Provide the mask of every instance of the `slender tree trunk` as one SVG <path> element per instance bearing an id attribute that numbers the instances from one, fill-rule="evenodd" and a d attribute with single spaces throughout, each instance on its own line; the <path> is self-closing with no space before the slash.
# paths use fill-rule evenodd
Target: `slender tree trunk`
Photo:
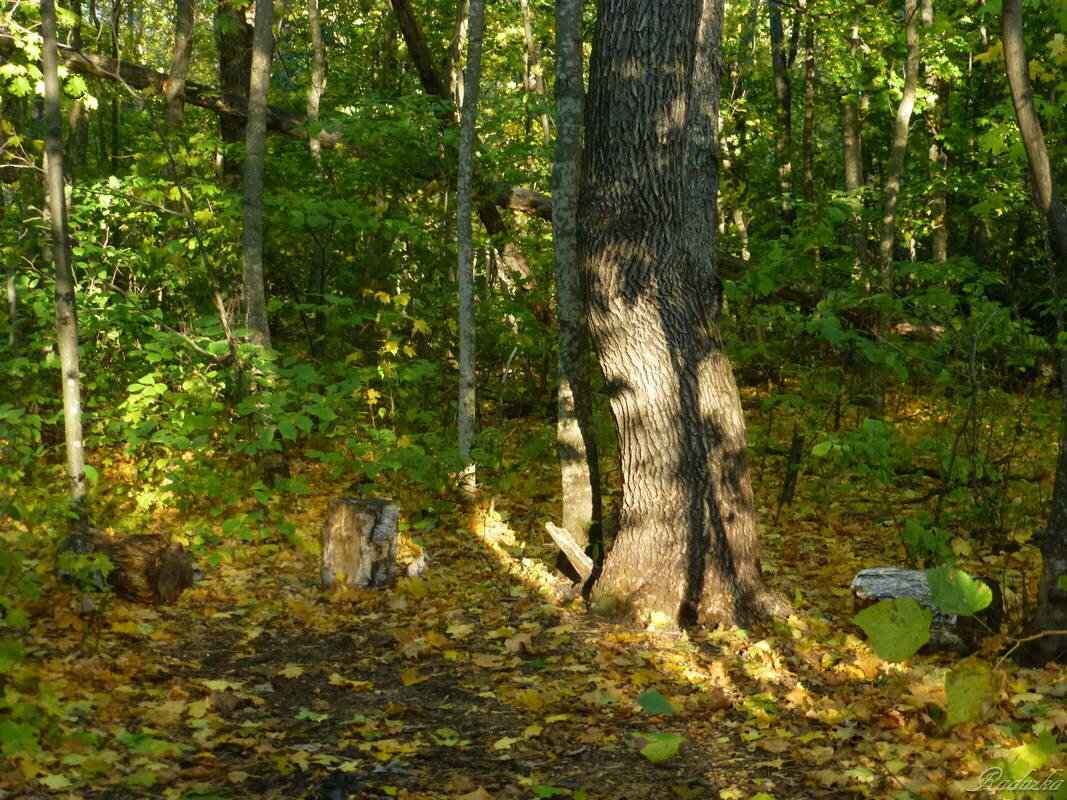
<path id="1" fill-rule="evenodd" d="M 546 92 L 544 83 L 540 49 L 537 44 L 534 34 L 529 0 L 519 0 L 523 24 L 525 49 L 524 55 L 525 88 L 527 93 L 537 95 L 543 98 Z M 546 145 L 551 141 L 550 121 L 547 112 L 542 112 L 539 116 L 542 138 Z M 579 34 L 581 29 L 581 20 L 579 20 Z"/>
<path id="2" fill-rule="evenodd" d="M 815 18 L 809 14 L 805 26 L 804 51 L 805 77 L 805 86 L 802 137 L 802 183 L 804 200 L 809 204 L 815 202 L 814 163 L 815 83 Z"/>
<path id="3" fill-rule="evenodd" d="M 864 220 L 862 192 L 865 184 L 859 106 L 854 87 L 848 86 L 841 102 L 845 188 L 853 208 L 850 224 L 854 262 L 858 265 L 868 264 L 869 259 L 866 224 Z M 859 53 L 859 15 L 857 10 L 852 17 L 850 31 L 850 56 L 854 63 Z"/>
<path id="4" fill-rule="evenodd" d="M 947 260 L 949 232 L 947 217 L 947 201 L 946 197 L 948 156 L 943 135 L 943 126 L 950 85 L 948 81 L 939 78 L 936 72 L 928 66 L 925 82 L 929 106 L 926 117 L 930 140 L 928 155 L 932 184 L 929 203 L 932 224 L 931 241 L 932 261 L 943 262 Z M 923 27 L 929 27 L 934 23 L 933 0 L 922 0 L 921 14 Z"/>
<path id="5" fill-rule="evenodd" d="M 273 47 L 272 25 L 273 7 L 272 0 L 256 0 L 252 61 L 251 66 L 243 180 L 243 288 L 245 297 L 247 326 L 252 333 L 252 341 L 264 350 L 271 349 L 271 337 L 267 314 L 263 267 L 263 188 L 265 157 L 266 115 Z"/>
<path id="6" fill-rule="evenodd" d="M 325 49 L 322 32 L 319 0 L 307 0 L 307 6 L 312 48 L 312 65 L 307 104 L 307 118 L 310 123 L 318 122 L 320 103 L 326 87 L 326 66 Z M 309 140 L 309 145 L 312 154 L 318 161 L 321 157 L 321 145 L 317 137 L 312 136 Z"/>
<path id="7" fill-rule="evenodd" d="M 175 0 L 175 38 L 166 91 L 167 121 L 168 136 L 174 137 L 181 128 L 184 114 L 184 98 L 185 86 L 190 64 L 194 33 L 195 11 L 195 0 Z"/>
<path id="8" fill-rule="evenodd" d="M 87 553 L 88 509 L 81 402 L 81 394 L 76 303 L 76 289 L 72 270 L 64 186 L 61 93 L 58 70 L 55 0 L 41 0 L 42 70 L 45 87 L 46 155 L 45 167 L 55 275 L 55 300 L 57 323 L 57 340 L 60 357 L 68 479 L 71 505 L 71 535 L 65 547 L 76 552 Z"/>
<path id="9" fill-rule="evenodd" d="M 230 0 L 220 0 L 216 10 L 215 24 L 219 71 L 219 85 L 224 98 L 243 106 L 249 98 L 253 43 L 253 28 L 247 21 L 245 11 L 236 9 Z M 223 174 L 234 181 L 240 174 L 240 162 L 227 152 L 225 146 L 245 141 L 246 120 L 228 115 L 219 115 L 220 133 L 224 148 L 223 159 Z"/>
<path id="10" fill-rule="evenodd" d="M 888 164 L 886 168 L 879 248 L 880 289 L 889 295 L 893 292 L 895 279 L 893 265 L 899 200 L 908 144 L 910 122 L 916 99 L 919 65 L 919 27 L 918 0 L 904 0 L 904 11 L 906 50 L 902 95 L 895 116 Z M 873 382 L 874 412 L 880 415 L 884 413 L 887 377 L 883 369 L 877 369 Z M 877 337 L 885 336 L 891 324 L 887 312 L 880 310 L 874 332 Z"/>
<path id="11" fill-rule="evenodd" d="M 120 152 L 119 135 L 120 102 L 117 96 L 110 102 L 110 140 L 111 150 L 110 155 L 112 172 L 117 172 Z M 118 62 L 120 58 L 119 35 L 119 23 L 123 6 L 121 0 L 113 0 L 110 18 L 111 48 L 111 56 Z"/>
<path id="12" fill-rule="evenodd" d="M 557 448 L 561 468 L 562 524 L 581 544 L 598 545 L 594 560 L 601 561 L 601 493 L 598 452 L 592 421 L 589 339 L 577 252 L 577 210 L 581 163 L 584 102 L 582 45 L 582 0 L 556 0 L 556 79 L 555 88 L 557 131 L 555 158 L 552 179 L 553 207 L 553 233 L 559 338 Z"/>
<path id="13" fill-rule="evenodd" d="M 273 50 L 273 0 L 256 0 L 252 55 L 248 100 L 243 177 L 243 250 L 242 275 L 247 327 L 251 332 L 251 341 L 262 350 L 269 350 L 272 345 L 267 308 L 263 259 L 263 195 L 267 104 L 269 91 Z M 273 485 L 278 479 L 290 477 L 283 450 L 260 451 L 259 457 L 261 476 L 264 484 Z M 262 408 L 260 424 L 267 428 L 276 424 Z"/>
<path id="14" fill-rule="evenodd" d="M 448 100 L 453 99 L 449 89 L 449 82 L 438 69 L 416 19 L 409 0 L 388 0 L 422 84 L 424 92 Z M 487 232 L 495 241 L 502 253 L 508 274 L 516 274 L 531 287 L 537 283 L 519 247 L 512 241 L 508 241 L 507 227 L 498 209 L 491 202 L 477 206 L 478 215 Z"/>
<path id="15" fill-rule="evenodd" d="M 738 57 L 730 66 L 730 101 L 733 108 L 732 114 L 737 144 L 731 154 L 727 142 L 723 141 L 723 148 L 728 157 L 725 171 L 728 182 L 735 186 L 738 195 L 729 215 L 739 235 L 742 245 L 742 259 L 747 261 L 750 255 L 748 248 L 749 239 L 744 213 L 745 200 L 748 196 L 746 150 L 748 127 L 747 86 L 745 80 L 744 64 L 751 61 L 753 47 L 759 14 L 760 0 L 753 1 L 740 36 Z"/>
<path id="16" fill-rule="evenodd" d="M 714 260 L 718 152 L 716 129 L 722 7 L 720 0 L 675 0 L 668 15 L 658 5 L 637 0 L 601 0 L 595 34 L 587 106 L 587 137 L 578 223 L 581 267 L 586 288 L 590 328 L 597 347 L 618 435 L 623 488 L 619 533 L 592 593 L 595 608 L 681 625 L 746 623 L 784 609 L 765 589 L 758 562 L 754 505 L 748 476 L 747 445 L 738 393 L 717 327 L 720 295 Z"/>
<path id="17" fill-rule="evenodd" d="M 467 39 L 470 13 L 470 0 L 458 0 L 456 10 L 456 16 L 453 28 L 453 32 L 449 45 L 446 74 L 448 81 L 448 91 L 456 107 L 462 107 L 464 90 L 463 85 L 463 55 Z"/>
<path id="18" fill-rule="evenodd" d="M 472 220 L 473 171 L 476 121 L 481 69 L 485 0 L 471 0 L 468 49 L 464 80 L 459 157 L 457 223 L 459 319 L 459 396 L 458 429 L 459 453 L 463 468 L 461 479 L 462 488 L 469 492 L 476 487 L 476 472 L 471 453 L 476 427 L 475 336 L 473 269 Z"/>
<path id="19" fill-rule="evenodd" d="M 770 36 L 772 55 L 772 70 L 777 107 L 775 131 L 775 150 L 778 168 L 778 181 L 781 220 L 788 223 L 795 219 L 795 210 L 792 206 L 792 91 L 788 57 L 784 36 L 780 4 L 775 0 L 771 0 L 768 4 L 770 25 Z"/>
<path id="20" fill-rule="evenodd" d="M 1067 349 L 1060 342 L 1066 330 L 1064 304 L 1067 299 L 1067 216 L 1061 191 L 1050 163 L 1043 130 L 1035 105 L 1023 40 L 1022 0 L 1004 0 L 1001 19 L 1001 31 L 1007 75 L 1020 132 L 1027 155 L 1032 196 L 1047 228 L 1051 267 L 1051 287 L 1056 305 L 1058 334 L 1056 338 L 1060 369 L 1061 393 L 1061 425 L 1056 472 L 1049 520 L 1040 542 L 1043 556 L 1043 567 L 1036 611 L 1032 626 L 1035 631 L 1067 631 Z M 1067 661 L 1067 635 L 1061 634 L 1037 640 L 1022 654 L 1025 660 L 1036 665 L 1052 660 Z"/>

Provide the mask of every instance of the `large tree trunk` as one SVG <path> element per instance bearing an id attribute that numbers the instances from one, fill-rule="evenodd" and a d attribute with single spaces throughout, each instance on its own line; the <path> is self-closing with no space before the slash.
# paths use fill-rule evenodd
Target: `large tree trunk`
<path id="1" fill-rule="evenodd" d="M 599 546 L 602 513 L 598 450 L 592 423 L 589 340 L 577 253 L 577 207 L 581 163 L 584 104 L 582 49 L 582 0 L 556 0 L 556 79 L 555 88 L 557 131 L 555 158 L 552 179 L 553 203 L 553 235 L 559 340 L 557 416 L 557 449 L 561 467 L 562 526 L 583 546 L 591 540 Z"/>
<path id="2" fill-rule="evenodd" d="M 472 492 L 476 485 L 475 466 L 471 456 L 476 420 L 475 349 L 472 225 L 472 187 L 476 121 L 480 79 L 485 0 L 470 0 L 470 10 L 468 52 L 464 78 L 460 141 L 458 161 L 457 217 L 459 318 L 459 390 L 458 423 L 459 454 L 462 464 L 461 484 L 464 491 Z"/>
<path id="3" fill-rule="evenodd" d="M 1053 263 L 1051 281 L 1057 312 L 1057 346 L 1060 365 L 1061 395 L 1061 426 L 1057 464 L 1049 522 L 1040 542 L 1044 559 L 1036 612 L 1032 625 L 1034 631 L 1060 631 L 1059 635 L 1047 636 L 1032 643 L 1022 655 L 1025 661 L 1038 665 L 1050 660 L 1067 661 L 1067 601 L 1067 528 L 1067 349 L 1059 343 L 1066 329 L 1063 305 L 1067 297 L 1067 213 L 1056 177 L 1052 170 L 1039 117 L 1035 107 L 1023 41 L 1022 0 L 1003 0 L 1001 30 L 1007 75 L 1021 135 L 1027 155 L 1033 199 L 1047 226 L 1049 246 Z"/>
<path id="4" fill-rule="evenodd" d="M 42 68 L 45 92 L 45 148 L 46 160 L 45 167 L 55 275 L 55 301 L 57 324 L 57 340 L 60 357 L 67 467 L 71 509 L 71 535 L 66 544 L 67 548 L 80 553 L 87 552 L 88 514 L 87 487 L 81 414 L 81 393 L 74 275 L 72 270 L 64 186 L 61 93 L 58 70 L 55 0 L 41 0 Z"/>
<path id="5" fill-rule="evenodd" d="M 175 0 L 175 9 L 176 17 L 174 46 L 169 73 L 170 77 L 166 89 L 167 121 L 168 135 L 174 137 L 181 127 L 184 114 L 184 102 L 185 86 L 190 63 L 194 32 L 195 0 Z"/>
<path id="6" fill-rule="evenodd" d="M 580 259 L 586 286 L 591 331 L 598 350 L 618 434 L 623 487 L 619 534 L 592 593 L 595 606 L 643 619 L 653 617 L 677 625 L 749 622 L 784 609 L 765 587 L 759 567 L 753 500 L 748 473 L 745 431 L 738 393 L 718 332 L 719 289 L 714 262 L 717 161 L 716 127 L 722 8 L 720 0 L 674 0 L 668 10 L 640 0 L 602 0 L 595 33 L 587 111 L 587 139 L 579 214 Z"/>
<path id="7" fill-rule="evenodd" d="M 244 9 L 237 9 L 231 0 L 220 0 L 217 7 L 215 21 L 218 56 L 220 87 L 224 101 L 232 105 L 245 106 L 249 95 L 253 47 L 253 27 L 248 23 Z M 219 115 L 220 135 L 224 146 L 244 141 L 246 120 L 242 117 L 231 115 Z M 223 173 L 234 179 L 240 174 L 239 162 L 223 152 Z"/>

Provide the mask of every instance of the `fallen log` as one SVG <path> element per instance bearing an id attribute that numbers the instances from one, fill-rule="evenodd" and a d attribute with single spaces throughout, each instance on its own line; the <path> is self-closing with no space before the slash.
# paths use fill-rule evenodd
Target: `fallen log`
<path id="1" fill-rule="evenodd" d="M 993 600 L 987 608 L 973 616 L 947 614 L 932 603 L 932 592 L 924 571 L 892 567 L 877 567 L 863 570 L 851 581 L 855 612 L 884 600 L 911 598 L 933 613 L 930 642 L 925 647 L 965 654 L 972 653 L 978 649 L 983 638 L 999 630 L 1003 616 L 1002 594 L 998 583 L 988 578 L 979 578 L 993 592 Z"/>

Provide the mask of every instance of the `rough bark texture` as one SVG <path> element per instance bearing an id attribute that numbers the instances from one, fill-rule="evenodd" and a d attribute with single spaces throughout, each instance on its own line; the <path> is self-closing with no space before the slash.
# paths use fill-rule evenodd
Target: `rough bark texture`
<path id="1" fill-rule="evenodd" d="M 862 191 L 865 184 L 859 103 L 853 86 L 846 86 L 841 102 L 842 120 L 844 172 L 845 188 L 853 208 L 849 225 L 855 265 L 866 264 L 869 260 L 867 230 L 863 214 L 863 200 Z M 856 59 L 859 53 L 859 12 L 854 10 L 851 22 L 849 40 L 849 50 L 851 58 Z"/>
<path id="2" fill-rule="evenodd" d="M 600 4 L 592 57 L 579 222 L 580 259 L 587 292 L 590 326 L 599 354 L 618 435 L 623 494 L 620 512 L 620 531 L 592 593 L 595 606 L 643 619 L 653 615 L 677 625 L 749 622 L 784 609 L 766 590 L 760 571 L 743 420 L 736 386 L 718 332 L 719 289 L 714 266 L 714 229 L 717 170 L 716 124 L 722 7 L 718 0 L 673 0 L 665 6 L 633 0 L 605 0 Z"/>
<path id="3" fill-rule="evenodd" d="M 319 115 L 319 106 L 326 87 L 326 68 L 325 47 L 322 33 L 319 0 L 308 0 L 307 6 L 312 48 L 312 65 L 307 104 L 307 118 L 309 122 L 317 122 Z M 320 158 L 321 144 L 317 138 L 313 137 L 308 141 L 313 157 Z"/>
<path id="4" fill-rule="evenodd" d="M 192 558 L 182 545 L 158 534 L 112 537 L 96 529 L 89 529 L 89 540 L 92 550 L 106 555 L 114 567 L 107 577 L 108 583 L 120 597 L 134 602 L 167 605 L 175 603 L 183 592 L 194 584 L 194 564 Z"/>
<path id="5" fill-rule="evenodd" d="M 1023 41 L 1022 0 L 1003 0 L 1001 30 L 1007 75 L 1021 135 L 1027 155 L 1033 199 L 1047 226 L 1052 259 L 1051 286 L 1057 309 L 1057 325 L 1060 337 L 1066 329 L 1063 305 L 1067 298 L 1067 217 L 1060 189 L 1050 163 L 1040 120 L 1035 106 Z M 1067 631 L 1067 560 L 1067 348 L 1059 346 L 1061 393 L 1061 429 L 1051 509 L 1047 528 L 1039 539 L 1044 561 L 1036 611 L 1032 624 L 1033 631 Z M 1067 661 L 1067 634 L 1047 636 L 1032 643 L 1021 653 L 1021 660 L 1037 665 L 1052 660 Z"/>
<path id="6" fill-rule="evenodd" d="M 169 135 L 173 136 L 181 127 L 184 114 L 184 105 L 185 85 L 189 68 L 193 41 L 195 4 L 194 0 L 175 0 L 175 12 L 176 16 L 174 48 L 169 71 L 169 79 L 166 85 L 167 125 Z"/>
<path id="7" fill-rule="evenodd" d="M 254 32 L 243 10 L 239 10 L 228 0 L 221 0 L 217 8 L 215 20 L 219 67 L 220 86 L 223 101 L 231 106 L 245 106 L 249 96 Z M 225 145 L 244 141 L 246 120 L 243 116 L 231 115 L 220 115 L 220 135 Z M 224 158 L 223 169 L 225 174 L 233 176 L 239 174 L 238 163 L 231 158 Z"/>
<path id="8" fill-rule="evenodd" d="M 43 44 L 42 51 L 42 69 L 45 88 L 45 168 L 55 270 L 55 304 L 57 324 L 57 341 L 60 357 L 61 379 L 68 480 L 71 506 L 71 533 L 67 546 L 77 552 L 86 552 L 88 523 L 87 489 L 82 425 L 81 393 L 75 287 L 72 269 L 64 185 L 62 123 L 56 30 L 56 14 L 54 0 L 41 0 L 41 11 Z"/>
<path id="9" fill-rule="evenodd" d="M 590 347 L 578 261 L 577 240 L 577 209 L 581 159 L 584 100 L 582 53 L 582 0 L 558 0 L 556 6 L 556 79 L 555 88 L 557 133 L 552 185 L 555 213 L 552 217 L 559 341 L 559 381 L 557 401 L 557 452 L 560 459 L 563 526 L 584 546 L 591 539 L 598 544 L 601 540 L 599 526 L 602 513 L 598 450 L 593 428 L 590 379 Z"/>
<path id="10" fill-rule="evenodd" d="M 863 570 L 853 579 L 852 586 L 855 611 L 861 610 L 882 600 L 910 598 L 933 612 L 930 641 L 928 647 L 939 650 L 947 650 L 963 654 L 976 652 L 985 637 L 999 631 L 1003 616 L 1002 590 L 996 582 L 985 578 L 980 579 L 993 591 L 993 602 L 976 616 L 961 616 L 946 613 L 932 604 L 932 593 L 924 571 L 889 567 L 877 567 Z"/>
<path id="11" fill-rule="evenodd" d="M 362 588 L 376 588 L 393 585 L 396 575 L 397 533 L 398 529 L 399 509 L 394 502 L 383 500 L 340 499 L 330 503 L 321 536 L 320 562 L 321 586 L 328 589 L 338 582 Z"/>
<path id="12" fill-rule="evenodd" d="M 461 130 L 458 163 L 457 214 L 459 321 L 459 393 L 458 426 L 459 453 L 463 468 L 461 479 L 462 487 L 468 491 L 474 490 L 476 482 L 475 466 L 471 458 L 476 420 L 475 345 L 472 227 L 472 190 L 476 119 L 481 73 L 482 44 L 484 24 L 485 0 L 471 0 L 467 62 L 464 72 L 463 104 L 461 112 Z"/>

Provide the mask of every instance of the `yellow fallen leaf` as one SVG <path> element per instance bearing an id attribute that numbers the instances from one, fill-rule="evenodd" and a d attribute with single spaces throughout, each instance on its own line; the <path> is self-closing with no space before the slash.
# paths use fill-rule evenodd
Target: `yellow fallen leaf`
<path id="1" fill-rule="evenodd" d="M 411 686 L 427 680 L 427 677 L 421 676 L 416 668 L 407 668 L 401 672 L 401 680 L 404 686 Z"/>
<path id="2" fill-rule="evenodd" d="M 73 785 L 66 777 L 60 774 L 48 774 L 43 777 L 38 778 L 39 782 L 53 790 L 60 790 L 69 788 Z"/>
<path id="3" fill-rule="evenodd" d="M 471 662 L 480 667 L 488 669 L 495 669 L 505 667 L 505 660 L 502 656 L 480 653 L 474 654 L 471 658 Z"/>
<path id="4" fill-rule="evenodd" d="M 278 671 L 277 675 L 285 678 L 294 679 L 301 676 L 305 671 L 303 667 L 299 665 L 291 663 L 287 663 L 282 669 Z"/>
<path id="5" fill-rule="evenodd" d="M 232 783 L 241 783 L 249 778 L 249 774 L 240 770 L 232 770 L 227 773 L 227 779 Z"/>
<path id="6" fill-rule="evenodd" d="M 188 716 L 194 719 L 201 719 L 206 715 L 209 705 L 209 700 L 205 697 L 204 699 L 190 703 L 185 710 Z"/>
<path id="7" fill-rule="evenodd" d="M 463 795 L 457 797 L 456 800 L 493 800 L 492 795 L 480 786 L 478 789 Z"/>
<path id="8" fill-rule="evenodd" d="M 428 644 L 435 648 L 442 649 L 446 648 L 452 642 L 447 637 L 435 631 L 430 631 L 425 634 L 425 638 Z"/>
<path id="9" fill-rule="evenodd" d="M 515 704 L 522 708 L 532 711 L 538 711 L 543 705 L 541 694 L 536 690 L 531 688 L 518 691 L 515 696 Z"/>
<path id="10" fill-rule="evenodd" d="M 774 754 L 779 754 L 788 750 L 791 746 L 790 742 L 781 738 L 765 738 L 757 741 L 757 746 L 761 749 Z"/>
<path id="11" fill-rule="evenodd" d="M 523 632 L 510 637 L 505 640 L 505 646 L 510 652 L 517 653 L 530 650 L 531 648 L 533 636 L 531 633 Z"/>
<path id="12" fill-rule="evenodd" d="M 522 741 L 522 739 L 518 737 L 503 737 L 493 742 L 493 749 L 498 750 L 509 750 L 516 743 Z"/>

